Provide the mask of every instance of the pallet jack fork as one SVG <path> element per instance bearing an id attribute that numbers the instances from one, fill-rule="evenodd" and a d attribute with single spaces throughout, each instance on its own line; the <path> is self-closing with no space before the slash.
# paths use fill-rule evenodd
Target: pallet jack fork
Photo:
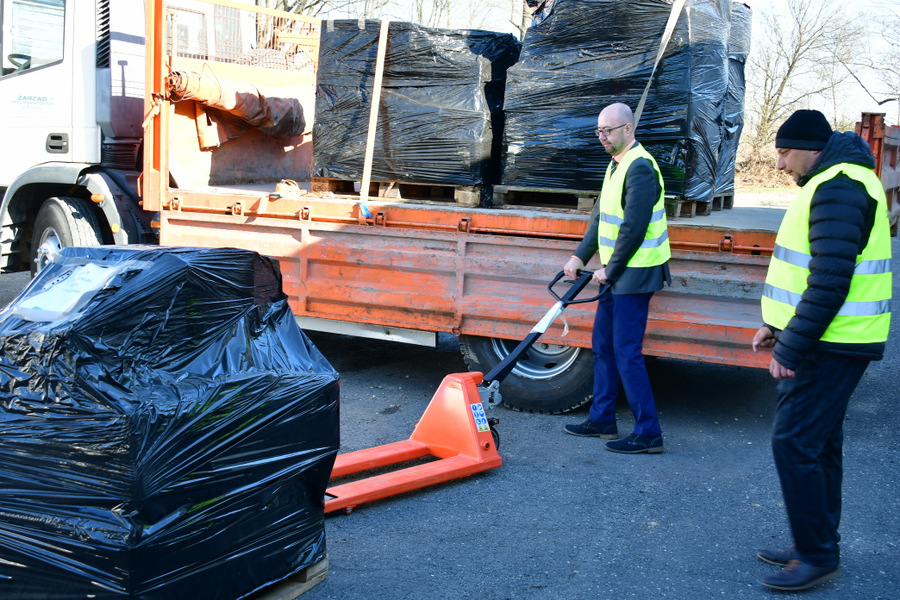
<path id="1" fill-rule="evenodd" d="M 341 510 L 349 514 L 357 505 L 478 473 L 501 466 L 502 460 L 498 452 L 499 436 L 494 426 L 500 421 L 486 417 L 485 406 L 492 408 L 501 402 L 499 384 L 513 369 L 517 361 L 546 330 L 568 305 L 596 301 L 605 290 L 590 299 L 574 300 L 575 296 L 591 281 L 592 271 L 579 271 L 579 277 L 561 298 L 552 288 L 564 276 L 561 271 L 547 287 L 557 301 L 513 352 L 485 376 L 478 372 L 456 373 L 445 377 L 408 440 L 338 455 L 331 474 L 332 480 L 378 469 L 384 469 L 410 461 L 433 460 L 337 485 L 326 490 L 325 513 Z"/>

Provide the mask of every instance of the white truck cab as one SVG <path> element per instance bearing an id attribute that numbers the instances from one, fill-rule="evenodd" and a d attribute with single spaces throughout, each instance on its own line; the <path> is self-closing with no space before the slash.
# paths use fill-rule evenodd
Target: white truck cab
<path id="1" fill-rule="evenodd" d="M 0 140 L 0 195 L 0 272 L 39 270 L 42 258 L 63 246 L 154 241 L 148 215 L 140 209 L 137 186 L 141 155 L 144 88 L 144 6 L 142 0 L 0 0 Z"/>

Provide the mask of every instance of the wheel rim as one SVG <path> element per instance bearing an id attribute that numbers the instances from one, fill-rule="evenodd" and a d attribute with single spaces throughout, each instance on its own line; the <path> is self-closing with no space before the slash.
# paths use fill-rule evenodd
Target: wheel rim
<path id="1" fill-rule="evenodd" d="M 577 359 L 580 352 L 580 348 L 568 346 L 536 343 L 518 360 L 512 372 L 518 376 L 536 380 L 542 380 L 555 378 L 566 372 Z M 514 350 L 518 343 L 508 340 L 491 338 L 491 349 L 501 360 L 505 358 Z"/>
<path id="2" fill-rule="evenodd" d="M 61 252 L 63 247 L 59 235 L 55 229 L 49 228 L 42 233 L 41 242 L 36 251 L 35 256 L 35 261 L 37 265 L 37 270 L 39 271 L 50 262 L 49 256 L 54 253 L 57 254 Z"/>

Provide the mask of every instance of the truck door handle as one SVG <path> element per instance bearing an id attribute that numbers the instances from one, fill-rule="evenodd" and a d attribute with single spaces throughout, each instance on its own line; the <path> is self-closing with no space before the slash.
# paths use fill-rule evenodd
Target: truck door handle
<path id="1" fill-rule="evenodd" d="M 60 153 L 64 154 L 68 152 L 69 143 L 68 134 L 64 133 L 52 133 L 47 136 L 45 148 L 48 153 Z"/>

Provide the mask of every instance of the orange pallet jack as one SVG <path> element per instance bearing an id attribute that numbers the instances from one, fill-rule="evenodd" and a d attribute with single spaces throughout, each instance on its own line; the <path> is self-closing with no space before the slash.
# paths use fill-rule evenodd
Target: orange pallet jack
<path id="1" fill-rule="evenodd" d="M 499 385 L 512 370 L 518 360 L 546 330 L 568 305 L 596 301 L 606 290 L 607 285 L 595 297 L 579 300 L 573 299 L 591 281 L 592 271 L 580 271 L 578 278 L 561 298 L 553 288 L 564 275 L 561 271 L 547 288 L 558 301 L 534 327 L 526 338 L 499 364 L 485 376 L 478 372 L 456 373 L 445 377 L 408 440 L 338 455 L 331 474 L 331 480 L 419 460 L 429 461 L 337 485 L 326 490 L 325 513 L 341 510 L 349 514 L 357 505 L 463 477 L 498 467 L 503 463 L 498 451 L 499 435 L 496 429 L 497 419 L 487 419 L 484 406 L 491 408 L 501 403 Z"/>

